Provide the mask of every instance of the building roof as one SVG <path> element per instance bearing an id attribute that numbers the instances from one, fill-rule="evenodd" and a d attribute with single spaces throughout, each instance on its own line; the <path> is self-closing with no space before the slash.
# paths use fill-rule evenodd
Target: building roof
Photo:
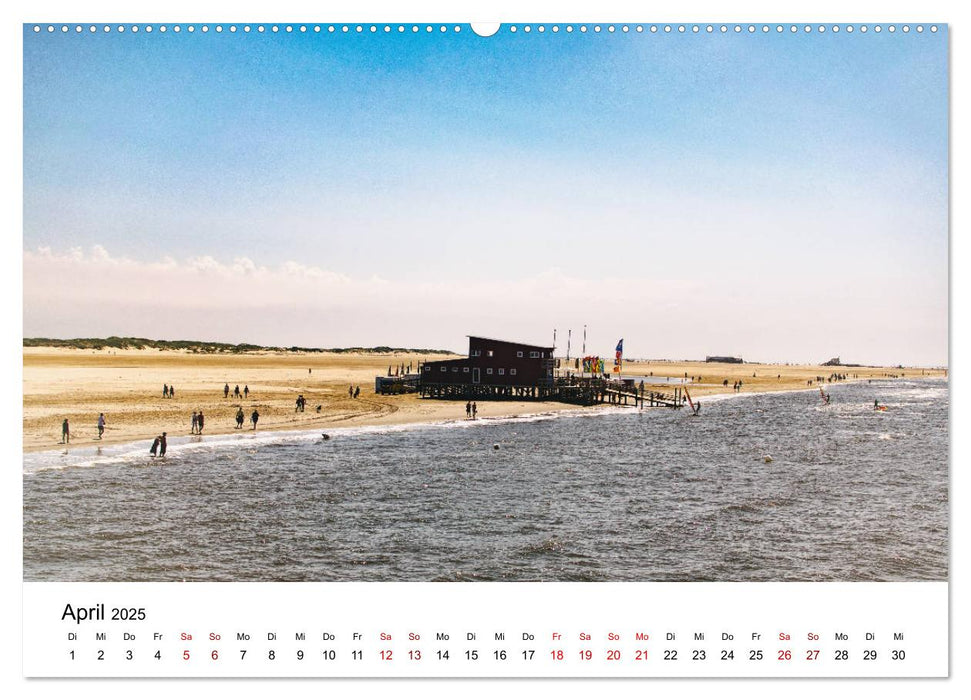
<path id="1" fill-rule="evenodd" d="M 484 340 L 488 341 L 520 346 L 531 347 L 546 350 L 552 350 L 555 348 L 551 345 L 538 345 L 516 341 L 504 340 L 482 336 L 470 335 L 466 335 L 470 339 Z"/>

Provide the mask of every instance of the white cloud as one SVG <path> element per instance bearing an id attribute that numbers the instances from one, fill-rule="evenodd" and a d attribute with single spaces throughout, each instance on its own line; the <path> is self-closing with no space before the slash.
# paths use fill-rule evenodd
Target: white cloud
<path id="1" fill-rule="evenodd" d="M 211 256 L 143 261 L 114 256 L 100 245 L 87 250 L 38 248 L 24 252 L 24 334 L 60 337 L 122 335 L 310 346 L 389 345 L 461 348 L 468 333 L 545 343 L 558 326 L 563 347 L 567 328 L 573 328 L 575 342 L 584 323 L 590 327 L 588 350 L 607 353 L 622 335 L 631 356 L 697 358 L 709 354 L 739 354 L 759 360 L 820 361 L 834 355 L 861 362 L 942 364 L 947 358 L 946 280 L 942 283 L 939 303 L 926 304 L 915 314 L 913 292 L 905 287 L 882 287 L 864 295 L 858 288 L 818 284 L 812 271 L 802 274 L 793 269 L 784 284 L 755 273 L 728 281 L 692 276 L 690 266 L 649 264 L 642 266 L 612 259 L 589 267 L 599 277 L 579 278 L 552 267 L 514 280 L 480 279 L 464 282 L 440 281 L 414 257 L 398 280 L 370 274 L 357 278 L 295 261 L 263 266 L 244 256 L 226 262 Z"/>

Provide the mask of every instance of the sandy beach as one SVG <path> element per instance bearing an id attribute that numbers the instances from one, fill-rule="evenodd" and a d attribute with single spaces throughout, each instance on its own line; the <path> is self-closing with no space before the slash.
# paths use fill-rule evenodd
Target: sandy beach
<path id="1" fill-rule="evenodd" d="M 283 353 L 208 354 L 151 350 L 81 350 L 34 347 L 23 349 L 23 450 L 32 451 L 55 449 L 61 444 L 61 424 L 66 417 L 71 425 L 71 445 L 109 444 L 148 440 L 165 430 L 170 436 L 189 435 L 192 411 L 203 411 L 205 418 L 204 434 L 235 433 L 235 414 L 241 406 L 245 415 L 244 431 L 252 428 L 248 418 L 254 409 L 260 411 L 258 430 L 288 430 L 443 421 L 466 417 L 462 402 L 422 400 L 415 394 L 384 396 L 374 394 L 374 376 L 387 374 L 388 366 L 445 358 L 441 355 L 319 353 Z M 742 393 L 816 388 L 815 379 L 841 373 L 856 381 L 895 376 L 943 376 L 944 370 L 913 368 L 838 367 L 655 361 L 625 363 L 623 376 L 644 378 L 647 385 L 664 377 L 689 378 L 692 397 L 733 392 L 734 382 L 743 381 Z M 478 402 L 479 417 L 511 416 L 561 410 L 578 410 L 574 405 L 544 402 Z M 97 437 L 98 413 L 106 414 L 106 431 L 101 441 Z M 295 412 L 295 400 L 300 393 L 307 399 L 305 412 Z M 251 389 L 247 399 L 233 398 L 234 386 Z M 163 384 L 175 387 L 175 398 L 162 398 Z M 349 387 L 361 387 L 357 400 L 347 395 Z M 231 387 L 228 399 L 222 394 L 226 383 Z"/>

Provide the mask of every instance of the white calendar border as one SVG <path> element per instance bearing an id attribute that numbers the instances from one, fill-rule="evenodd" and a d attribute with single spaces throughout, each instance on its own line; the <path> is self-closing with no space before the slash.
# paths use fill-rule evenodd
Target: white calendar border
<path id="1" fill-rule="evenodd" d="M 745 0 L 729 3 L 710 0 L 649 6 L 633 2 L 535 2 L 525 9 L 512 0 L 462 4 L 440 0 L 417 0 L 408 3 L 372 2 L 359 6 L 279 0 L 273 3 L 247 1 L 203 4 L 186 0 L 138 4 L 116 0 L 66 1 L 61 0 L 3 9 L 4 87 L 5 162 L 10 171 L 3 192 L 7 224 L 3 258 L 6 296 L 11 305 L 2 310 L 9 370 L 3 378 L 4 446 L 8 474 L 2 489 L 5 534 L 15 542 L 4 568 L 4 598 L 17 609 L 22 585 L 22 499 L 20 414 L 21 354 L 17 332 L 21 330 L 22 196 L 20 174 L 22 22 L 44 20 L 204 21 L 267 18 L 273 21 L 321 19 L 340 21 L 637 21 L 819 21 L 836 22 L 887 21 L 934 21 L 951 23 L 952 81 L 952 125 L 971 121 L 965 93 L 958 79 L 967 75 L 969 63 L 962 35 L 970 27 L 956 3 L 927 0 L 919 3 L 885 0 L 877 9 L 834 0 L 786 6 L 776 2 Z M 819 681 L 807 683 L 761 680 L 724 682 L 703 680 L 644 681 L 500 681 L 473 683 L 458 681 L 329 681 L 323 686 L 311 686 L 312 681 L 220 681 L 218 689 L 209 681 L 144 682 L 140 681 L 24 681 L 21 676 L 19 616 L 10 613 L 0 649 L 3 660 L 3 683 L 27 697 L 58 697 L 81 692 L 107 697 L 167 697 L 174 693 L 194 695 L 231 692 L 241 697 L 263 697 L 274 692 L 356 692 L 371 691 L 403 693 L 405 697 L 486 697 L 513 692 L 552 692 L 568 697 L 610 694 L 625 697 L 656 693 L 727 693 L 757 697 L 811 697 L 820 693 L 877 692 L 886 697 L 911 697 L 919 693 L 955 695 L 968 647 L 963 641 L 967 617 L 959 586 L 969 575 L 963 559 L 952 557 L 951 681 Z M 952 487 L 951 552 L 966 546 L 969 520 L 967 515 L 968 479 L 959 466 L 968 464 L 967 438 L 958 431 L 952 431 Z M 966 326 L 954 325 L 958 315 L 951 312 L 952 427 L 958 423 L 969 395 L 960 367 L 954 372 L 955 357 L 968 349 Z M 968 269 L 967 244 L 952 236 L 951 308 L 966 309 L 968 283 L 955 273 Z M 952 171 L 958 183 L 969 153 L 962 133 L 953 129 Z M 961 202 L 952 192 L 952 229 L 960 232 Z"/>

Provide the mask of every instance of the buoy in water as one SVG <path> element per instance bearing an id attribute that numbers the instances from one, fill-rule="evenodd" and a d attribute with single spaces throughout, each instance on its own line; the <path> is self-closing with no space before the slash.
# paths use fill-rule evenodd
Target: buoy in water
<path id="1" fill-rule="evenodd" d="M 500 449 L 500 445 L 497 443 L 493 445 L 493 449 L 495 450 L 499 450 Z"/>
<path id="2" fill-rule="evenodd" d="M 322 439 L 325 440 L 329 440 L 330 438 L 330 436 L 328 434 L 324 433 L 322 433 Z"/>

